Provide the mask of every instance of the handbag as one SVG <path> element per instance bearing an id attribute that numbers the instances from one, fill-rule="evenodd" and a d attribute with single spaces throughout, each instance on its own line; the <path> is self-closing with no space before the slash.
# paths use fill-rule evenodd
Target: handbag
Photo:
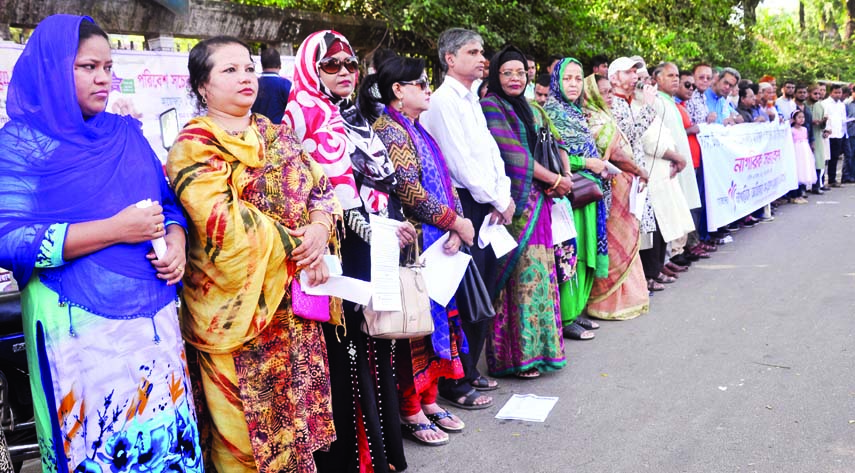
<path id="1" fill-rule="evenodd" d="M 581 208 L 589 204 L 603 199 L 604 195 L 599 185 L 594 181 L 578 173 L 574 173 L 571 178 L 572 182 L 572 190 L 570 195 L 571 205 L 574 210 Z"/>
<path id="2" fill-rule="evenodd" d="M 329 296 L 310 295 L 305 293 L 302 289 L 299 281 L 299 277 L 295 276 L 292 280 L 291 285 L 291 295 L 292 309 L 294 314 L 304 319 L 319 322 L 327 322 L 331 320 L 330 305 L 330 300 Z"/>
<path id="3" fill-rule="evenodd" d="M 386 339 L 408 339 L 424 337 L 433 333 L 434 325 L 431 310 L 431 304 L 422 272 L 424 265 L 418 262 L 418 250 L 413 243 L 411 253 L 411 259 L 405 266 L 399 267 L 399 276 L 402 307 L 402 311 L 376 311 L 373 307 L 373 298 L 363 309 L 364 320 L 361 325 L 362 331 L 373 338 Z"/>
<path id="4" fill-rule="evenodd" d="M 555 174 L 562 175 L 564 172 L 558 146 L 549 130 L 547 126 L 540 126 L 538 133 L 538 139 L 535 145 L 534 157 L 537 162 Z"/>
<path id="5" fill-rule="evenodd" d="M 458 289 L 455 295 L 455 298 L 461 319 L 470 323 L 477 323 L 492 319 L 496 314 L 490 295 L 482 278 L 478 269 L 473 260 L 470 260 L 469 264 Z M 468 254 L 469 250 L 464 247 L 463 251 Z"/>

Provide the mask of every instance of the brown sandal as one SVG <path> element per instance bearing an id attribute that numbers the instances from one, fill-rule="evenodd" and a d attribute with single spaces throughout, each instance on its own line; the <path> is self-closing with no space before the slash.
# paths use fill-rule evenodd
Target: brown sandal
<path id="1" fill-rule="evenodd" d="M 653 279 L 649 279 L 648 282 L 648 290 L 652 292 L 661 291 L 665 290 L 665 286 L 662 284 Z"/>

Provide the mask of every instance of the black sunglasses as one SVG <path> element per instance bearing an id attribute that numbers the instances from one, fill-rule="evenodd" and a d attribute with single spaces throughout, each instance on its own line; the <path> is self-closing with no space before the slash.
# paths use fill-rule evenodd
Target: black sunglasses
<path id="1" fill-rule="evenodd" d="M 399 81 L 398 83 L 402 85 L 414 85 L 420 87 L 424 91 L 429 90 L 429 82 L 425 77 L 420 79 L 411 81 Z"/>
<path id="2" fill-rule="evenodd" d="M 353 73 L 357 71 L 359 63 L 357 58 L 354 55 L 343 60 L 332 57 L 323 59 L 317 63 L 319 69 L 328 74 L 337 74 L 343 66 L 349 73 Z"/>
<path id="3" fill-rule="evenodd" d="M 687 81 L 683 83 L 684 87 L 690 90 L 694 90 L 696 89 L 696 85 L 693 83 Z"/>

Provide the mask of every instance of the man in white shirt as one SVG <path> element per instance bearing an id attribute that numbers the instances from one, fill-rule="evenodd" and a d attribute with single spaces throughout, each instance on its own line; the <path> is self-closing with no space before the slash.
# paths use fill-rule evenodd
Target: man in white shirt
<path id="1" fill-rule="evenodd" d="M 470 90 L 474 81 L 481 78 L 484 68 L 482 38 L 475 32 L 458 28 L 453 28 L 442 32 L 438 44 L 440 64 L 446 72 L 444 83 L 432 94 L 430 109 L 421 115 L 420 122 L 436 140 L 446 159 L 452 182 L 457 190 L 465 216 L 471 220 L 476 229 L 475 242 L 484 219 L 503 224 L 509 224 L 516 208 L 510 194 L 510 180 L 506 175 L 498 147 L 488 128 L 477 96 Z M 497 388 L 496 382 L 482 377 L 476 368 L 491 324 L 487 322 L 472 324 L 465 322 L 466 317 L 462 317 L 464 330 L 469 346 L 469 354 L 460 353 L 465 375 L 461 380 L 440 380 L 439 394 L 459 406 L 471 409 L 484 408 L 492 404 L 492 398 L 483 395 L 476 397 L 472 389 L 489 390 Z M 472 257 L 483 278 L 488 290 L 492 295 L 495 276 L 498 272 L 497 262 L 492 248 L 481 249 L 477 244 L 471 247 Z"/>
<path id="2" fill-rule="evenodd" d="M 782 96 L 777 99 L 775 103 L 779 113 L 781 115 L 786 119 L 789 120 L 797 107 L 795 100 L 795 81 L 791 80 L 786 80 L 782 88 Z"/>
<path id="3" fill-rule="evenodd" d="M 844 139 L 846 136 L 846 110 L 842 95 L 841 84 L 831 84 L 831 91 L 828 97 L 822 101 L 823 107 L 827 118 L 826 129 L 830 131 L 829 138 L 830 159 L 828 163 L 828 183 L 830 187 L 839 187 L 840 185 L 837 179 L 837 165 L 839 157 L 844 151 Z"/>

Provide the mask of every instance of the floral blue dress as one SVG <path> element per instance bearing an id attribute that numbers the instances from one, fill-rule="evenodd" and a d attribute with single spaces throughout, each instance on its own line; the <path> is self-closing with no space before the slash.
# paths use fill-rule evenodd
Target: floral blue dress
<path id="1" fill-rule="evenodd" d="M 186 472 L 203 472 L 203 467 L 195 414 L 183 340 L 179 328 L 175 303 L 169 304 L 151 318 L 113 319 L 97 316 L 80 308 L 59 302 L 59 295 L 41 282 L 38 269 L 62 266 L 62 251 L 67 224 L 54 224 L 46 232 L 36 264 L 37 270 L 22 292 L 25 332 L 43 471 L 50 472 L 100 473 L 181 471 Z"/>

